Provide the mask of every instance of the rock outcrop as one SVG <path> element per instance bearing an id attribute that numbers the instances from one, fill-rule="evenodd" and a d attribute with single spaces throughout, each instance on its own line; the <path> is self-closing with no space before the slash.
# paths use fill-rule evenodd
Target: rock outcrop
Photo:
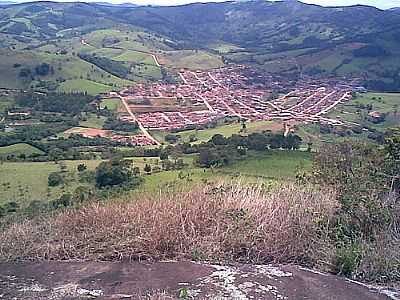
<path id="1" fill-rule="evenodd" d="M 135 263 L 123 262 L 119 263 L 103 262 L 45 262 L 41 263 L 0 264 L 0 299 L 41 299 L 45 300 L 72 299 L 152 299 L 150 295 L 162 291 L 169 295 L 166 299 L 263 299 L 270 300 L 274 299 L 343 300 L 353 300 L 358 299 L 367 300 L 400 299 L 400 294 L 396 291 L 388 289 L 369 286 L 334 276 L 295 266 L 249 265 L 237 265 L 225 266 L 202 263 L 184 262 Z M 165 299 L 158 296 L 154 299 Z"/>

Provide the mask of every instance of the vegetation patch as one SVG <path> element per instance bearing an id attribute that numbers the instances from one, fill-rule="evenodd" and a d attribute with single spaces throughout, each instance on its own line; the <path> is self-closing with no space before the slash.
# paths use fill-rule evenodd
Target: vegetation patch
<path id="1" fill-rule="evenodd" d="M 172 67 L 178 68 L 201 69 L 210 69 L 220 67 L 224 65 L 220 57 L 201 50 L 181 50 L 179 51 L 169 51 L 164 53 L 163 55 L 168 65 Z"/>
<path id="2" fill-rule="evenodd" d="M 8 146 L 0 147 L 0 158 L 5 158 L 10 156 L 17 157 L 27 157 L 32 155 L 35 154 L 39 155 L 44 154 L 44 152 L 37 148 L 28 144 L 24 143 L 18 143 L 20 144 L 16 144 Z"/>
<path id="3" fill-rule="evenodd" d="M 68 80 L 64 82 L 63 82 L 59 85 L 58 90 L 62 92 L 72 93 L 75 92 L 85 92 L 91 95 L 96 95 L 102 93 L 108 92 L 114 89 L 112 86 L 107 85 L 89 80 L 81 79 L 76 79 L 74 80 Z"/>
<path id="4" fill-rule="evenodd" d="M 108 99 L 103 99 L 101 102 L 101 109 L 105 109 L 105 108 L 111 111 L 117 111 L 119 106 L 120 106 L 121 102 L 122 101 L 118 98 L 110 98 Z"/>
<path id="5" fill-rule="evenodd" d="M 232 164 L 221 169 L 220 172 L 233 174 L 244 177 L 249 176 L 283 180 L 287 179 L 294 178 L 297 172 L 300 171 L 310 170 L 312 162 L 312 154 L 308 152 L 276 150 L 277 151 L 270 151 L 262 153 L 257 153 L 249 154 L 249 158 L 235 162 Z"/>

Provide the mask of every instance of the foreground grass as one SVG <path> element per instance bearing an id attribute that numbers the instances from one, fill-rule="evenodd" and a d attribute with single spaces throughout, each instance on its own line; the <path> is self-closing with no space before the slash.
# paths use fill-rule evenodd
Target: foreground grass
<path id="1" fill-rule="evenodd" d="M 337 207 L 334 192 L 328 190 L 320 191 L 312 188 L 284 185 L 269 192 L 260 187 L 235 185 L 210 185 L 187 192 L 175 193 L 164 193 L 157 196 L 147 197 L 142 193 L 139 201 L 119 202 L 104 205 L 94 204 L 75 210 L 68 210 L 54 217 L 41 222 L 29 221 L 14 225 L 0 233 L 0 261 L 27 260 L 41 260 L 98 259 L 102 260 L 145 259 L 203 259 L 215 261 L 243 261 L 260 263 L 275 262 L 291 262 L 304 263 L 313 260 L 319 241 L 317 232 L 322 228 L 316 221 L 332 217 Z"/>

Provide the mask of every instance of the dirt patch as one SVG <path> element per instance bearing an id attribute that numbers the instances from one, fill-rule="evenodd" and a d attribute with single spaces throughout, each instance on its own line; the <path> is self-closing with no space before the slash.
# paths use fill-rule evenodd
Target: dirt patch
<path id="1" fill-rule="evenodd" d="M 64 132 L 65 135 L 68 136 L 72 134 L 77 134 L 82 135 L 82 136 L 91 138 L 96 137 L 110 137 L 112 134 L 112 132 L 108 130 L 105 130 L 92 128 L 74 127 Z"/>

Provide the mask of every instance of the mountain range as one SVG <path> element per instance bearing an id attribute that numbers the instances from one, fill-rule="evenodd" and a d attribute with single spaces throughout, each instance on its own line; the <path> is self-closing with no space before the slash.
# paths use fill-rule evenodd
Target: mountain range
<path id="1" fill-rule="evenodd" d="M 0 6 L 0 48 L 13 50 L 26 51 L 56 40 L 67 40 L 99 30 L 113 28 L 123 28 L 130 31 L 140 30 L 153 34 L 163 39 L 166 45 L 174 50 L 197 49 L 221 56 L 224 62 L 249 64 L 267 71 L 294 74 L 306 73 L 312 75 L 361 76 L 371 88 L 383 90 L 396 90 L 400 88 L 400 62 L 398 58 L 400 51 L 400 9 L 395 9 L 383 11 L 373 7 L 359 5 L 329 8 L 305 4 L 295 0 L 278 2 L 256 0 L 243 2 L 203 3 L 166 7 L 119 5 L 110 5 L 106 3 L 71 3 L 37 2 Z"/>

